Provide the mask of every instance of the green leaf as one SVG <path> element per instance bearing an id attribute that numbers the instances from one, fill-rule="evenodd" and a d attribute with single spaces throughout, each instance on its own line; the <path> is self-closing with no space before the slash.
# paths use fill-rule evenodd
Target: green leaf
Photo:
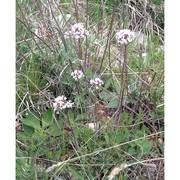
<path id="1" fill-rule="evenodd" d="M 143 154 L 148 154 L 150 151 L 151 153 L 151 151 L 153 144 L 151 141 L 145 140 L 141 140 L 143 141 L 139 141 L 138 140 L 137 145 L 140 146 L 142 153 Z"/>
<path id="2" fill-rule="evenodd" d="M 40 130 L 41 128 L 40 124 L 40 120 L 37 116 L 30 114 L 32 115 L 28 115 L 22 122 L 24 124 L 28 126 L 32 127 L 37 130 Z"/>
<path id="3" fill-rule="evenodd" d="M 105 101 L 109 101 L 110 99 L 115 98 L 115 95 L 112 93 L 107 92 L 103 92 L 101 93 L 100 94 L 100 98 L 101 98 Z"/>
<path id="4" fill-rule="evenodd" d="M 44 113 L 44 114 L 42 118 L 42 124 L 43 128 L 44 128 L 50 125 L 53 121 L 53 111 L 54 110 L 50 109 L 48 110 Z"/>
<path id="5" fill-rule="evenodd" d="M 125 132 L 124 129 L 119 129 L 118 132 L 116 139 L 116 143 L 119 144 L 123 142 L 125 138 L 124 135 Z"/>
<path id="6" fill-rule="evenodd" d="M 108 78 L 110 79 L 106 80 L 106 82 L 104 86 L 104 89 L 107 90 L 111 84 L 112 82 L 112 78 Z"/>
<path id="7" fill-rule="evenodd" d="M 51 126 L 50 127 L 48 130 L 48 133 L 53 136 L 58 136 L 62 135 L 63 132 L 62 131 L 57 125 L 58 124 L 54 124 Z"/>
<path id="8" fill-rule="evenodd" d="M 81 129 L 77 128 L 74 129 L 74 131 L 76 138 L 80 141 L 85 142 L 89 140 L 92 136 L 93 135 L 93 131 L 87 127 L 82 127 Z"/>
<path id="9" fill-rule="evenodd" d="M 116 91 L 119 95 L 120 93 L 120 88 L 121 90 L 120 85 L 120 84 L 116 82 L 115 81 L 115 85 L 114 83 Z"/>
<path id="10" fill-rule="evenodd" d="M 129 114 L 125 112 L 122 112 L 121 115 L 121 119 L 122 125 L 127 125 L 128 123 Z"/>
<path id="11" fill-rule="evenodd" d="M 70 121 L 73 121 L 74 119 L 74 114 L 70 109 L 68 112 L 68 117 Z"/>
<path id="12" fill-rule="evenodd" d="M 105 137 L 106 142 L 109 146 L 109 137 L 107 133 L 106 133 L 104 137 Z"/>
<path id="13" fill-rule="evenodd" d="M 129 142 L 130 132 L 128 128 L 124 128 L 125 134 L 124 133 L 124 138 L 127 142 L 128 140 Z"/>
<path id="14" fill-rule="evenodd" d="M 131 125 L 133 121 L 133 113 L 132 111 L 129 115 L 128 120 L 128 125 Z"/>
<path id="15" fill-rule="evenodd" d="M 25 125 L 24 123 L 22 126 L 24 130 L 24 134 L 27 136 L 32 136 L 33 135 L 35 131 L 33 127 Z"/>
<path id="16" fill-rule="evenodd" d="M 141 109 L 136 119 L 136 123 L 140 123 L 141 122 L 143 117 L 142 114 Z"/>
<path id="17" fill-rule="evenodd" d="M 111 100 L 106 107 L 107 108 L 118 108 L 118 99 L 115 98 Z"/>
<path id="18" fill-rule="evenodd" d="M 75 119 L 75 122 L 78 122 L 83 120 L 87 117 L 83 114 L 78 115 Z"/>
<path id="19" fill-rule="evenodd" d="M 135 155 L 137 153 L 134 147 L 130 147 L 128 150 L 128 153 L 131 155 Z"/>
<path id="20" fill-rule="evenodd" d="M 76 177 L 77 178 L 80 180 L 83 180 L 84 179 L 83 176 L 78 170 L 71 166 L 68 166 L 69 169 Z"/>

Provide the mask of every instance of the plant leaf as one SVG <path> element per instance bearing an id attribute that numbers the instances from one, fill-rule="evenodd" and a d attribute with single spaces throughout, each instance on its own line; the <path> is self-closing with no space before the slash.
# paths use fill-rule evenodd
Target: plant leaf
<path id="1" fill-rule="evenodd" d="M 33 115 L 29 115 L 21 122 L 26 125 L 34 128 L 35 129 L 40 130 L 41 128 L 40 124 L 40 120 L 37 116 Z"/>
<path id="2" fill-rule="evenodd" d="M 114 83 L 115 87 L 117 93 L 120 94 L 120 89 L 121 91 L 120 84 L 117 82 Z"/>
<path id="3" fill-rule="evenodd" d="M 63 132 L 62 131 L 57 125 L 58 124 L 54 124 L 49 127 L 51 128 L 48 128 L 48 133 L 53 136 L 58 136 L 62 135 Z"/>
<path id="4" fill-rule="evenodd" d="M 29 137 L 33 135 L 35 131 L 33 127 L 25 125 L 26 124 L 21 125 L 23 126 L 24 132 L 23 132 L 26 136 L 30 136 Z"/>
<path id="5" fill-rule="evenodd" d="M 106 107 L 107 108 L 118 108 L 118 99 L 115 98 L 111 100 Z"/>
<path id="6" fill-rule="evenodd" d="M 46 111 L 43 116 L 42 120 L 42 124 L 43 128 L 44 128 L 50 125 L 53 121 L 53 111 L 54 110 L 50 109 Z"/>

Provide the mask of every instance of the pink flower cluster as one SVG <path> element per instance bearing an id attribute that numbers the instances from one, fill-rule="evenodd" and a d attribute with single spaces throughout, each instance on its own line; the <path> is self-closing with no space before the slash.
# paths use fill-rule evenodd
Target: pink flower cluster
<path id="1" fill-rule="evenodd" d="M 98 89 L 105 83 L 99 78 L 94 78 L 96 79 L 92 79 L 91 78 L 90 83 L 94 88 L 95 86 L 95 89 Z"/>
<path id="2" fill-rule="evenodd" d="M 127 44 L 133 40 L 134 40 L 135 36 L 134 32 L 131 31 L 127 29 L 122 29 L 124 30 L 120 30 L 120 31 L 116 33 L 116 39 L 118 43 L 123 44 Z"/>
<path id="3" fill-rule="evenodd" d="M 53 104 L 54 111 L 61 110 L 68 108 L 73 108 L 71 107 L 75 104 L 73 103 L 69 100 L 68 102 L 67 99 L 63 94 L 62 96 L 57 96 L 59 97 L 55 98 L 54 102 L 55 101 Z"/>
<path id="4" fill-rule="evenodd" d="M 80 70 L 75 70 L 75 71 L 71 73 L 71 77 L 72 75 L 75 80 L 76 81 L 84 77 L 84 75 L 82 71 Z"/>
<path id="5" fill-rule="evenodd" d="M 81 38 L 85 38 L 84 37 L 89 35 L 89 32 L 85 29 L 84 28 L 82 23 L 78 23 L 74 24 L 71 28 L 70 31 L 65 32 L 65 38 L 67 38 L 71 36 L 72 37 L 76 39 L 76 40 Z"/>

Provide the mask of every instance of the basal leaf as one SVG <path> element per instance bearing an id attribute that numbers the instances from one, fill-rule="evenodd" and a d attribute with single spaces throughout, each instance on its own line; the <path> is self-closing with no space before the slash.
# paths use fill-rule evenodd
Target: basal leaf
<path id="1" fill-rule="evenodd" d="M 54 110 L 50 109 L 48 110 L 44 113 L 44 114 L 42 118 L 42 124 L 43 128 L 44 128 L 50 125 L 53 121 L 53 111 Z"/>
<path id="2" fill-rule="evenodd" d="M 118 108 L 118 99 L 115 98 L 111 100 L 106 107 L 107 108 Z"/>
<path id="3" fill-rule="evenodd" d="M 23 132 L 26 136 L 30 136 L 29 137 L 33 135 L 35 131 L 33 127 L 25 125 L 24 123 L 23 126 L 24 132 Z"/>
<path id="4" fill-rule="evenodd" d="M 22 123 L 26 125 L 34 128 L 35 129 L 40 130 L 41 128 L 40 124 L 40 120 L 36 115 L 30 114 L 32 115 L 28 115 L 25 119 L 23 119 Z"/>
<path id="5" fill-rule="evenodd" d="M 53 136 L 58 136 L 62 135 L 63 132 L 62 131 L 57 125 L 58 124 L 54 124 L 49 127 L 51 128 L 48 128 L 48 133 Z"/>
<path id="6" fill-rule="evenodd" d="M 121 90 L 120 85 L 120 84 L 116 82 L 114 83 L 115 87 L 117 93 L 120 94 L 120 88 Z"/>

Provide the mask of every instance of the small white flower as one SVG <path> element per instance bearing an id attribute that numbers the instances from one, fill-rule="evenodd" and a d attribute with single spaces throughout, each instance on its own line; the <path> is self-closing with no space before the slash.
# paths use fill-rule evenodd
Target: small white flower
<path id="1" fill-rule="evenodd" d="M 94 80 L 92 79 L 90 80 L 90 84 L 94 87 L 96 88 L 94 89 L 98 89 L 105 83 L 99 78 L 95 78 Z"/>
<path id="2" fill-rule="evenodd" d="M 54 101 L 55 101 L 53 104 L 54 111 L 62 110 L 68 108 L 72 108 L 72 107 L 74 103 L 70 102 L 72 101 L 67 101 L 67 98 L 66 97 L 62 95 L 63 96 L 58 96 L 57 99 L 56 97 Z"/>
<path id="3" fill-rule="evenodd" d="M 69 34 L 70 36 L 69 32 L 65 32 L 64 36 L 66 40 L 68 37 L 69 39 Z"/>
<path id="4" fill-rule="evenodd" d="M 85 29 L 84 28 L 82 23 L 78 23 L 74 24 L 71 28 L 70 31 L 66 32 L 65 33 L 65 38 L 67 38 L 71 36 L 72 37 L 76 39 L 77 40 L 81 38 L 85 38 L 84 37 L 89 35 L 89 32 Z"/>
<path id="5" fill-rule="evenodd" d="M 145 57 L 149 54 L 145 53 L 142 53 L 142 57 L 146 58 Z"/>
<path id="6" fill-rule="evenodd" d="M 127 29 L 122 29 L 124 30 L 120 30 L 120 31 L 116 33 L 116 39 L 118 43 L 123 44 L 127 44 L 133 40 L 134 40 L 135 36 L 134 32 L 131 31 Z"/>
<path id="7" fill-rule="evenodd" d="M 75 104 L 70 101 L 69 100 L 66 104 L 66 108 L 73 108 L 71 107 Z"/>
<path id="8" fill-rule="evenodd" d="M 55 102 L 67 101 L 66 100 L 67 98 L 66 97 L 62 95 L 63 96 L 57 96 L 59 97 L 55 98 Z"/>
<path id="9" fill-rule="evenodd" d="M 71 77 L 72 75 L 75 80 L 76 81 L 84 77 L 84 75 L 82 71 L 80 70 L 75 70 L 75 71 L 71 73 Z"/>
<path id="10" fill-rule="evenodd" d="M 92 132 L 94 132 L 100 128 L 99 124 L 97 123 L 86 123 L 86 126 L 91 129 L 94 131 Z"/>
<path id="11" fill-rule="evenodd" d="M 53 104 L 54 111 L 57 111 L 58 110 L 60 106 L 59 103 L 55 102 Z"/>

